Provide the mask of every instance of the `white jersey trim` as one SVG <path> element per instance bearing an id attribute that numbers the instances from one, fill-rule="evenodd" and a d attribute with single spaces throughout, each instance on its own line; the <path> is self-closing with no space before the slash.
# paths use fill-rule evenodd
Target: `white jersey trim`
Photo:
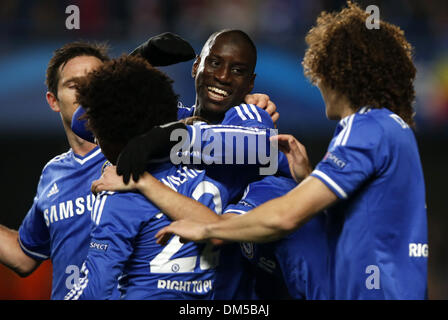
<path id="1" fill-rule="evenodd" d="M 338 194 L 340 196 L 345 199 L 348 197 L 347 194 L 336 182 L 323 172 L 319 170 L 315 170 L 310 174 L 313 175 L 314 175 L 322 179 L 328 183 Z"/>
<path id="2" fill-rule="evenodd" d="M 101 149 L 99 149 L 97 150 L 89 156 L 83 159 L 81 159 L 77 158 L 75 154 L 73 152 L 73 157 L 78 163 L 82 165 L 91 159 L 95 157 L 99 154 L 101 153 Z"/>
<path id="3" fill-rule="evenodd" d="M 22 242 L 19 235 L 18 240 L 20 245 L 22 249 L 23 250 L 28 253 L 35 256 L 40 258 L 43 259 L 47 259 L 50 257 L 30 250 L 25 247 Z"/>
<path id="4" fill-rule="evenodd" d="M 262 122 L 261 116 L 260 115 L 255 105 L 251 104 L 249 104 L 249 108 L 250 107 L 252 111 L 255 115 L 257 119 L 257 121 Z"/>
<path id="5" fill-rule="evenodd" d="M 246 120 L 248 119 L 243 115 L 243 114 L 239 106 L 235 107 L 235 109 L 237 113 L 240 117 L 241 119 L 245 121 Z"/>
<path id="6" fill-rule="evenodd" d="M 81 269 L 81 274 L 83 274 L 84 275 L 80 278 L 79 283 L 75 284 L 72 289 L 68 292 L 64 298 L 64 300 L 78 300 L 81 295 L 86 287 L 87 287 L 89 280 L 88 276 L 89 272 L 87 268 L 85 260 L 84 262 Z"/>
<path id="7" fill-rule="evenodd" d="M 245 214 L 249 211 L 240 210 L 232 209 L 227 209 L 229 210 L 225 210 L 224 213 L 236 213 L 241 214 Z"/>
<path id="8" fill-rule="evenodd" d="M 343 147 L 347 142 L 348 138 L 351 132 L 351 130 L 354 118 L 356 114 L 353 114 L 341 120 L 340 124 L 344 127 L 338 135 L 335 142 L 334 146 L 342 145 Z"/>

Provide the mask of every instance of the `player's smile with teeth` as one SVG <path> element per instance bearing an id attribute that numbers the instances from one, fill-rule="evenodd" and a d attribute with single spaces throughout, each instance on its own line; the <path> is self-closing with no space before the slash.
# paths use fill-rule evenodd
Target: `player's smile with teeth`
<path id="1" fill-rule="evenodd" d="M 213 86 L 207 86 L 208 93 L 209 97 L 215 100 L 222 100 L 229 96 L 229 92 L 226 91 Z"/>

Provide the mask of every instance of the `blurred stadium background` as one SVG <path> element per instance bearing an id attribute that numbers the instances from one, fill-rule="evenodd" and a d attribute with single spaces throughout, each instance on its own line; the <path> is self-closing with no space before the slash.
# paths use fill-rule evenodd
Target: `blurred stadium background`
<path id="1" fill-rule="evenodd" d="M 324 154 L 336 123 L 326 121 L 323 102 L 317 89 L 312 87 L 303 76 L 301 62 L 305 48 L 304 37 L 321 10 L 337 10 L 344 4 L 344 0 L 152 0 L 74 0 L 68 1 L 46 0 L 1 0 L 0 5 L 0 102 L 1 193 L 0 224 L 17 229 L 32 203 L 41 170 L 48 160 L 68 149 L 59 116 L 48 108 L 45 99 L 45 70 L 54 50 L 67 42 L 80 39 L 109 41 L 113 58 L 131 50 L 149 37 L 165 31 L 174 32 L 191 41 L 197 52 L 211 33 L 223 28 L 237 28 L 248 32 L 253 38 L 258 48 L 257 78 L 254 92 L 266 92 L 276 103 L 281 116 L 278 124 L 280 132 L 293 134 L 307 146 L 311 160 L 316 164 Z M 415 48 L 415 60 L 418 71 L 416 86 L 417 136 L 426 180 L 429 229 L 429 298 L 434 299 L 448 299 L 448 238 L 445 233 L 448 228 L 447 202 L 443 192 L 448 175 L 447 165 L 448 127 L 448 2 L 444 0 L 408 0 L 378 1 L 357 1 L 364 8 L 371 4 L 379 5 L 381 18 L 399 25 Z M 47 261 L 30 277 L 22 279 L 0 265 L 0 299 L 48 299 L 50 294 L 51 264 Z M 175 80 L 175 89 L 185 104 L 194 104 L 194 83 L 190 75 L 191 62 L 163 69 Z M 65 8 L 72 4 L 78 5 L 81 13 L 80 30 L 67 30 Z"/>

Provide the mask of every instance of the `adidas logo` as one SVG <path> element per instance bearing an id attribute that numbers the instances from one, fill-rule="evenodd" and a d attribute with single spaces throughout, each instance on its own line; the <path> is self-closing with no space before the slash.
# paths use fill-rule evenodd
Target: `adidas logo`
<path id="1" fill-rule="evenodd" d="M 49 192 L 48 191 L 47 197 L 49 197 L 59 192 L 59 190 L 55 182 L 52 187 Z"/>

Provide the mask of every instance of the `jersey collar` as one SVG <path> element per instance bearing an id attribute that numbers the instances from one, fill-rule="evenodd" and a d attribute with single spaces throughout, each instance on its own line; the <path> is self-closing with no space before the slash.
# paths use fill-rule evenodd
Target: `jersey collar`
<path id="1" fill-rule="evenodd" d="M 101 154 L 101 149 L 97 146 L 89 152 L 84 156 L 78 155 L 73 152 L 73 149 L 72 151 L 74 160 L 80 164 L 81 165 L 82 165 L 87 162 L 91 159 L 96 157 L 97 155 Z"/>
<path id="2" fill-rule="evenodd" d="M 356 114 L 365 114 L 369 112 L 372 108 L 368 106 L 366 106 L 359 108 L 356 112 L 343 118 L 339 121 L 339 125 L 343 128 L 345 128 L 347 125 L 350 119 L 350 117 L 354 116 Z"/>

